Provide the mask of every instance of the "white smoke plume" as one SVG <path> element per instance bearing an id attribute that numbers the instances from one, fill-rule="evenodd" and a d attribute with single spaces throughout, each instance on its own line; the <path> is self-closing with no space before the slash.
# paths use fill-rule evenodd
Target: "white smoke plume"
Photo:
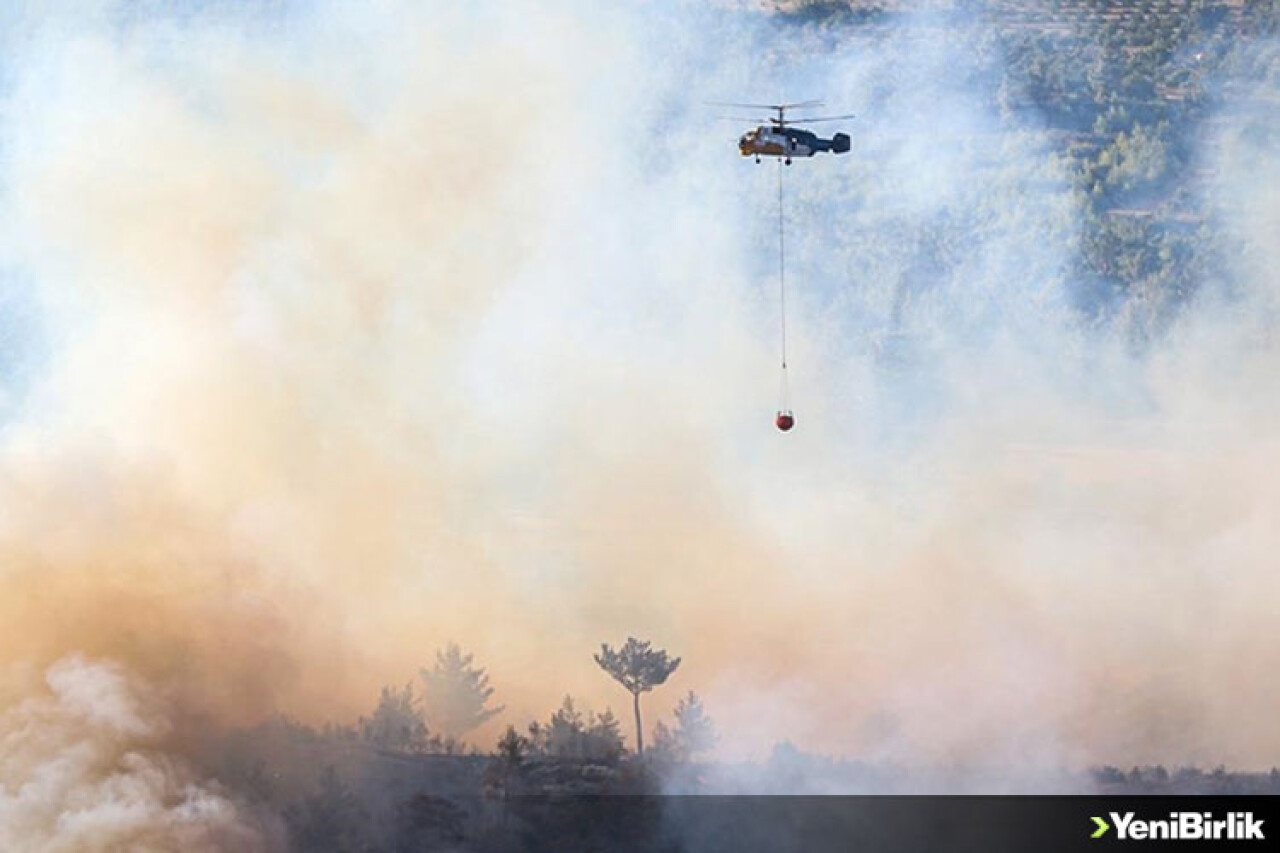
<path id="1" fill-rule="evenodd" d="M 0 848 L 37 852 L 130 850 L 147 851 L 266 850 L 272 835 L 215 785 L 201 781 L 180 761 L 160 748 L 170 729 L 160 697 L 135 681 L 118 665 L 71 656 L 50 667 L 46 676 L 47 694 L 30 697 L 0 714 Z"/>

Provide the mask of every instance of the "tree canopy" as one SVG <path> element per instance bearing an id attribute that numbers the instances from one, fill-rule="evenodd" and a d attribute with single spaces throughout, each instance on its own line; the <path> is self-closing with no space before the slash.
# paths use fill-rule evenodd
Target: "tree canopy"
<path id="1" fill-rule="evenodd" d="M 371 716 L 360 720 L 360 732 L 364 739 L 380 748 L 395 751 L 414 752 L 424 750 L 428 742 L 428 733 L 413 692 L 412 684 L 407 684 L 401 689 L 386 686 L 382 688 L 378 704 Z"/>
<path id="2" fill-rule="evenodd" d="M 652 650 L 650 641 L 640 641 L 630 636 L 621 649 L 615 650 L 607 644 L 602 644 L 600 653 L 594 656 L 599 665 L 633 695 L 648 692 L 664 683 L 680 664 L 681 658 L 670 658 L 665 650 Z"/>

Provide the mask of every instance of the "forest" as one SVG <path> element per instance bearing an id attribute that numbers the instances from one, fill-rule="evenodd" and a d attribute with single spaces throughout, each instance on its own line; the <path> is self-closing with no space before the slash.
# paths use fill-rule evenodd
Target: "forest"
<path id="1" fill-rule="evenodd" d="M 986 77 L 999 113 L 1011 122 L 1039 125 L 1050 142 L 1051 155 L 1069 176 L 1084 228 L 1071 275 L 1081 310 L 1106 323 L 1120 310 L 1136 310 L 1142 315 L 1133 330 L 1136 339 L 1157 335 L 1201 287 L 1219 282 L 1226 252 L 1205 187 L 1214 176 L 1202 153 L 1223 122 L 1222 109 L 1276 108 L 1265 82 L 1280 79 L 1280 57 L 1272 42 L 1280 27 L 1280 4 L 1272 0 L 967 0 L 934 4 L 800 0 L 773 4 L 784 20 L 828 34 L 829 40 L 864 39 L 873 45 L 894 30 L 903 11 L 933 8 L 931 26 L 960 33 L 978 31 L 972 43 L 977 75 Z"/>

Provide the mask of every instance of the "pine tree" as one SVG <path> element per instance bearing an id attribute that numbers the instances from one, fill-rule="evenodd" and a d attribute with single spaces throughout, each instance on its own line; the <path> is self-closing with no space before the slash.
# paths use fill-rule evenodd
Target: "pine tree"
<path id="1" fill-rule="evenodd" d="M 714 748 L 718 740 L 712 720 L 706 713 L 701 699 L 691 690 L 677 705 L 674 714 L 677 726 L 673 735 L 683 759 L 688 760 L 697 755 Z"/>
<path id="2" fill-rule="evenodd" d="M 494 693 L 484 669 L 472 666 L 473 654 L 463 654 L 457 643 L 449 643 L 445 649 L 437 652 L 435 667 L 430 670 L 423 669 L 420 674 L 424 684 L 424 709 L 427 722 L 448 740 L 455 741 L 502 711 L 505 707 L 486 708 L 487 704 Z"/>
<path id="3" fill-rule="evenodd" d="M 360 718 L 360 729 L 363 739 L 383 749 L 410 752 L 423 751 L 428 743 L 427 729 L 417 705 L 417 700 L 413 692 L 412 684 L 406 684 L 402 690 L 387 686 L 383 686 L 377 707 L 369 718 Z"/>
<path id="4" fill-rule="evenodd" d="M 643 733 L 640 708 L 640 694 L 662 685 L 681 663 L 681 658 L 670 658 L 665 650 L 652 650 L 650 642 L 629 637 L 625 645 L 617 651 L 602 643 L 601 653 L 594 656 L 597 664 L 632 694 L 636 728 L 636 751 L 638 756 L 643 756 Z"/>

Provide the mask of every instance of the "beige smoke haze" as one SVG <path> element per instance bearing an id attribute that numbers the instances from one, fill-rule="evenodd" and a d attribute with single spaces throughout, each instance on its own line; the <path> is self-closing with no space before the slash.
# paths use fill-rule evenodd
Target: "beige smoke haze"
<path id="1" fill-rule="evenodd" d="M 544 716 L 567 691 L 599 708 L 626 703 L 589 657 L 601 642 L 643 635 L 686 660 L 668 688 L 652 696 L 650 720 L 690 687 L 705 695 L 729 755 L 759 755 L 784 736 L 809 749 L 915 762 L 1073 763 L 1194 762 L 1254 767 L 1280 762 L 1280 633 L 1280 483 L 1280 346 L 1270 333 L 1277 282 L 1273 224 L 1279 212 L 1276 150 L 1225 139 L 1217 196 L 1235 200 L 1226 219 L 1251 261 L 1229 275 L 1246 300 L 1203 297 L 1141 357 L 1108 332 L 1082 332 L 1028 279 L 1066 254 L 1036 236 L 1072 212 L 1069 193 L 1019 200 L 1022 158 L 1043 157 L 1018 136 L 996 140 L 1004 171 L 977 186 L 965 170 L 991 154 L 896 142 L 872 128 L 848 158 L 794 165 L 798 224 L 840 199 L 868 199 L 832 244 L 802 233 L 797 271 L 794 434 L 774 434 L 773 171 L 735 160 L 731 128 L 685 116 L 649 142 L 672 99 L 746 97 L 755 64 L 744 35 L 693 84 L 699 13 L 648 7 L 607 13 L 570 4 L 386 4 L 281 12 L 279 20 L 118 23 L 109 7 L 67 19 L 31 19 L 11 61 L 0 178 L 4 268 L 31 288 L 41 321 L 29 386 L 0 432 L 0 621 L 6 784 L 17 784 L 64 744 L 151 738 L 152 712 L 105 723 L 77 683 L 104 683 L 114 697 L 163 692 L 171 726 L 251 723 L 277 710 L 310 721 L 350 721 L 454 638 L 486 665 L 507 711 L 489 728 Z M 899 305 L 855 230 L 947 204 L 963 210 L 979 192 L 1007 201 L 965 252 L 958 284 Z M 848 306 L 916 313 L 899 325 L 937 369 L 909 392 L 883 378 Z M 929 76 L 926 60 L 871 56 L 821 94 L 857 102 L 881 65 Z M 940 111 L 930 118 L 960 134 L 990 120 Z M 235 806 L 199 785 L 189 793 L 233 823 Z M 48 731 L 52 746 L 9 750 L 32 727 Z M 103 781 L 59 781 L 46 809 L 66 804 L 69 788 Z M 858 295 L 823 301 L 815 289 L 839 285 Z"/>

